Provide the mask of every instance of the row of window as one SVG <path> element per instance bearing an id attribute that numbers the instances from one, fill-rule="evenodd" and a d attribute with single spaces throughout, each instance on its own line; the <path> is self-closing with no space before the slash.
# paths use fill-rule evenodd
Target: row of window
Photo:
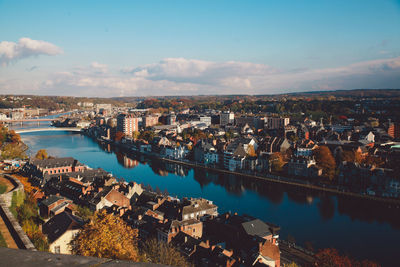
<path id="1" fill-rule="evenodd" d="M 68 169 L 61 169 L 61 170 L 59 169 L 57 170 L 55 170 L 45 171 L 45 174 L 49 173 L 49 174 L 64 173 L 68 172 Z"/>

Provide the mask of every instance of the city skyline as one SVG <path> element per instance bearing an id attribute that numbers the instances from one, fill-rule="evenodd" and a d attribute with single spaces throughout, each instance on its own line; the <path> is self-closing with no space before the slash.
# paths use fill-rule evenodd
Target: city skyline
<path id="1" fill-rule="evenodd" d="M 125 2 L 93 1 L 78 2 L 74 1 L 0 1 L 0 24 L 8 26 L 0 28 L 0 94 L 70 95 L 75 96 L 98 96 L 102 97 L 125 96 L 224 94 L 270 94 L 292 92 L 364 88 L 400 88 L 400 6 L 398 1 L 339 1 L 274 2 L 254 1 L 249 2 L 213 1 L 192 2 L 180 1 Z"/>

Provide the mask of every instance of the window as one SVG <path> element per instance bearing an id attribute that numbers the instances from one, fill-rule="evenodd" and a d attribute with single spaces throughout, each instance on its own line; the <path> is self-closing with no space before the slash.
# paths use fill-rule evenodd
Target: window
<path id="1" fill-rule="evenodd" d="M 54 253 L 60 254 L 60 246 L 55 246 L 54 249 Z"/>

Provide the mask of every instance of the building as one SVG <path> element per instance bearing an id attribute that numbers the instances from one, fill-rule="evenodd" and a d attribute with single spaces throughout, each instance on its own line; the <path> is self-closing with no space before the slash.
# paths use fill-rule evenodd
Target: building
<path id="1" fill-rule="evenodd" d="M 153 126 L 158 124 L 159 118 L 158 116 L 150 115 L 146 115 L 148 116 L 143 116 L 142 121 L 143 126 L 144 128 Z"/>
<path id="2" fill-rule="evenodd" d="M 191 198 L 193 199 L 185 200 L 183 202 L 183 208 L 182 208 L 180 216 L 181 220 L 198 219 L 202 220 L 200 218 L 206 215 L 215 216 L 219 215 L 217 210 L 218 208 L 212 201 L 205 199 L 201 198 L 195 199 L 197 198 Z"/>
<path id="3" fill-rule="evenodd" d="M 96 111 L 96 113 L 100 113 L 101 110 L 103 115 L 105 113 L 109 114 L 112 110 L 112 105 L 110 104 L 97 104 L 95 105 Z"/>
<path id="4" fill-rule="evenodd" d="M 200 116 L 199 118 L 201 123 L 203 123 L 207 126 L 210 126 L 211 124 L 211 117 L 209 116 Z"/>
<path id="5" fill-rule="evenodd" d="M 234 123 L 235 117 L 234 113 L 229 111 L 225 111 L 220 114 L 220 125 L 223 126 Z"/>
<path id="6" fill-rule="evenodd" d="M 175 125 L 176 123 L 176 115 L 174 114 L 168 114 L 166 118 L 166 124 L 169 125 Z"/>
<path id="7" fill-rule="evenodd" d="M 290 123 L 290 119 L 289 118 L 273 117 L 267 117 L 266 122 L 266 128 L 269 129 L 279 129 L 283 128 L 289 124 Z"/>
<path id="8" fill-rule="evenodd" d="M 132 136 L 132 133 L 139 130 L 138 123 L 139 122 L 138 118 L 131 114 L 128 114 L 122 113 L 117 116 L 117 131 L 120 132 L 124 133 L 127 136 Z"/>
<path id="9" fill-rule="evenodd" d="M 46 175 L 60 174 L 64 174 L 74 172 L 82 172 L 85 170 L 85 166 L 83 164 L 71 157 L 64 158 L 52 158 L 40 160 L 41 159 L 31 159 L 24 167 L 24 171 L 31 176 L 34 175 L 38 176 L 42 178 Z"/>
<path id="10" fill-rule="evenodd" d="M 71 214 L 71 213 L 65 211 L 57 215 L 52 218 L 43 225 L 43 232 L 47 237 L 49 244 L 49 251 L 59 254 L 71 254 L 71 250 L 69 244 L 75 236 L 84 225 L 84 221 L 80 218 Z"/>
<path id="11" fill-rule="evenodd" d="M 70 206 L 72 204 L 72 200 L 59 196 L 55 195 L 50 195 L 48 198 L 40 202 L 39 206 L 40 216 L 44 218 L 46 218 L 57 215 L 64 211 L 66 207 Z"/>
<path id="12" fill-rule="evenodd" d="M 399 140 L 400 138 L 400 123 L 389 123 L 388 131 L 388 135 L 397 140 Z"/>

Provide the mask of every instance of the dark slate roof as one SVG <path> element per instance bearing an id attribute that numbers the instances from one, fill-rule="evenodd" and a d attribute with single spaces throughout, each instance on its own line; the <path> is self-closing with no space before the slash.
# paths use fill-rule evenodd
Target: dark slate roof
<path id="1" fill-rule="evenodd" d="M 65 211 L 53 217 L 47 222 L 43 225 L 43 233 L 48 236 L 49 243 L 52 243 L 65 233 L 67 230 L 71 229 L 78 229 L 83 227 L 84 223 L 84 221 L 80 218 L 71 214 L 72 213 L 66 212 Z"/>
<path id="2" fill-rule="evenodd" d="M 54 195 L 51 195 L 50 197 L 46 199 L 41 202 L 41 205 L 49 206 L 54 203 L 60 200 L 65 199 L 63 197 Z"/>
<path id="3" fill-rule="evenodd" d="M 242 226 L 246 233 L 251 236 L 256 236 L 263 237 L 269 235 L 271 235 L 271 233 L 269 229 L 269 226 L 260 220 L 258 219 L 254 219 L 254 220 L 242 223 Z"/>
<path id="4" fill-rule="evenodd" d="M 33 159 L 31 160 L 31 164 L 35 165 L 40 168 L 53 168 L 58 167 L 73 166 L 83 166 L 83 164 L 71 157 L 66 157 L 64 158 L 52 158 L 40 160 L 41 159 Z"/>

